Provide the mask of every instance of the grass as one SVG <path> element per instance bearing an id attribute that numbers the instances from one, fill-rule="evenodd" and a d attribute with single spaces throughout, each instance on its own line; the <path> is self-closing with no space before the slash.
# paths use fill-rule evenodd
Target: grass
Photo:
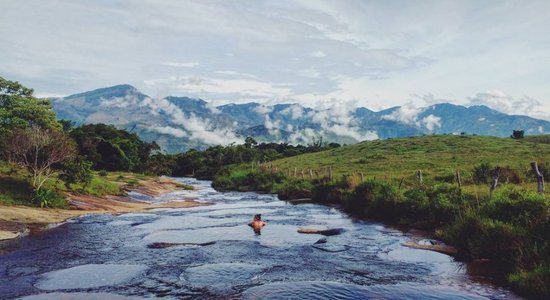
<path id="1" fill-rule="evenodd" d="M 87 185 L 83 185 L 79 183 L 68 186 L 55 174 L 44 183 L 44 188 L 53 192 L 52 197 L 53 201 L 51 207 L 67 208 L 66 202 L 58 199 L 63 199 L 65 193 L 70 192 L 96 196 L 115 195 L 125 195 L 124 187 L 137 185 L 139 181 L 150 178 L 144 175 L 122 172 L 115 172 L 104 174 L 99 174 L 99 172 L 94 172 L 92 181 Z M 12 165 L 4 161 L 0 161 L 0 204 L 11 205 L 20 205 L 39 206 L 40 204 L 33 200 L 34 194 L 31 186 L 29 183 L 29 177 L 27 171 Z"/>
<path id="2" fill-rule="evenodd" d="M 424 184 L 432 184 L 448 180 L 454 181 L 456 171 L 460 172 L 462 181 L 467 185 L 472 183 L 472 171 L 474 166 L 482 162 L 486 162 L 493 166 L 499 166 L 504 167 L 518 174 L 526 186 L 535 188 L 534 177 L 529 175 L 531 160 L 550 166 L 550 144 L 505 138 L 474 136 L 439 135 L 386 140 L 368 141 L 357 144 L 320 152 L 301 155 L 278 160 L 272 162 L 273 166 L 284 173 L 293 175 L 295 167 L 300 175 L 302 169 L 307 175 L 310 169 L 316 174 L 327 175 L 328 168 L 332 168 L 334 178 L 338 179 L 344 176 L 363 173 L 365 178 L 378 179 L 389 181 L 399 181 L 403 179 L 405 184 L 413 184 L 417 181 L 416 172 L 422 169 Z M 468 191 L 474 192 L 475 187 Z M 550 195 L 550 189 L 546 194 Z"/>

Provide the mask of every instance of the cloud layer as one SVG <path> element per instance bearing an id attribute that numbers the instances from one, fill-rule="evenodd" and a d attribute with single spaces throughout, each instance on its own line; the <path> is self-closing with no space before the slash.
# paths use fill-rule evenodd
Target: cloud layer
<path id="1" fill-rule="evenodd" d="M 197 1 L 185 0 L 149 1 L 102 1 L 30 0 L 0 2 L 0 36 L 10 43 L 0 43 L 0 72 L 3 77 L 19 81 L 35 89 L 39 95 L 64 95 L 127 82 L 151 95 L 168 94 L 215 100 L 216 104 L 254 101 L 266 104 L 296 102 L 311 107 L 326 106 L 351 101 L 356 105 L 380 109 L 412 102 L 416 105 L 439 99 L 458 104 L 484 104 L 508 112 L 519 112 L 550 120 L 550 51 L 550 14 L 550 1 L 530 1 L 528 5 L 518 0 L 506 0 L 497 2 L 455 1 L 394 2 L 307 0 L 289 1 Z M 437 120 L 433 118 L 423 121 L 426 126 L 437 128 Z"/>

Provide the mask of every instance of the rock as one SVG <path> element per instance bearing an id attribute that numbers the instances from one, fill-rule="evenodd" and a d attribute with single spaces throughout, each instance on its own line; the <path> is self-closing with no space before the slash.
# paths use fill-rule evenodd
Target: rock
<path id="1" fill-rule="evenodd" d="M 308 234 L 319 234 L 323 235 L 328 236 L 338 235 L 346 231 L 345 230 L 344 228 L 322 229 L 308 228 L 299 228 L 298 231 L 299 233 Z"/>

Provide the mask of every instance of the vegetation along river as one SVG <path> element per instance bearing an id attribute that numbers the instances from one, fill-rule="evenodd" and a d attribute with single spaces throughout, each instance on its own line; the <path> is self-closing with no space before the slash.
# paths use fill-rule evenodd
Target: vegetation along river
<path id="1" fill-rule="evenodd" d="M 195 186 L 196 191 L 178 191 L 155 198 L 133 195 L 149 201 L 165 201 L 192 197 L 214 205 L 182 209 L 158 209 L 149 212 L 117 215 L 91 215 L 78 218 L 44 232 L 3 243 L 2 248 L 11 250 L 0 257 L 0 299 L 131 299 L 163 297 L 167 299 L 288 299 L 293 297 L 300 299 L 516 299 L 515 294 L 493 284 L 482 275 L 475 275 L 470 265 L 454 261 L 452 257 L 435 252 L 408 248 L 401 245 L 415 236 L 377 223 L 353 219 L 336 208 L 315 204 L 294 205 L 278 200 L 276 196 L 234 192 L 220 193 L 210 187 L 210 182 L 178 177 L 178 181 Z M 302 227 L 327 228 L 344 228 L 340 235 L 298 234 L 297 229 Z M 247 224 L 254 214 L 261 214 L 267 224 L 258 236 Z"/>

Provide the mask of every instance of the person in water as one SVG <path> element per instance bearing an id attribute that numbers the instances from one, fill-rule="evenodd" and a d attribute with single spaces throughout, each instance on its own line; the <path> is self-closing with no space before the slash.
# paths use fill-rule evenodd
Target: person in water
<path id="1" fill-rule="evenodd" d="M 261 230 L 266 224 L 265 222 L 261 220 L 261 214 L 256 214 L 251 222 L 247 224 L 252 228 L 255 233 L 255 234 L 259 235 L 261 234 Z"/>

